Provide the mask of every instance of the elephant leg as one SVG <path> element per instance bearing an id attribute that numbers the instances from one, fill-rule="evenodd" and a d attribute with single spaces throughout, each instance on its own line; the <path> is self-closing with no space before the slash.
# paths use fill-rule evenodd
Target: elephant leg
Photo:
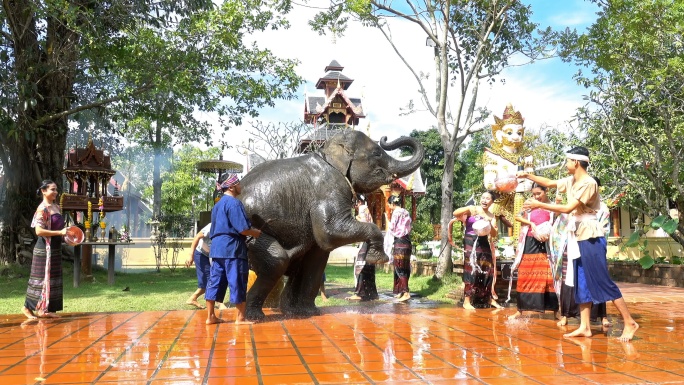
<path id="1" fill-rule="evenodd" d="M 288 268 L 288 280 L 281 301 L 281 311 L 286 314 L 297 316 L 306 316 L 319 315 L 320 311 L 315 305 L 315 299 L 320 288 L 322 276 L 330 254 L 318 248 L 314 248 Z"/>
<path id="2" fill-rule="evenodd" d="M 369 246 L 366 256 L 366 263 L 373 264 L 382 264 L 387 262 L 390 258 L 383 252 L 383 236 L 381 231 L 375 224 L 359 222 L 351 216 L 349 211 L 334 210 L 334 208 L 324 206 L 315 208 L 312 213 L 312 222 L 316 244 L 322 249 L 329 251 L 344 245 L 355 242 L 368 242 Z"/>
<path id="3" fill-rule="evenodd" d="M 293 310 L 296 306 L 296 301 L 298 290 L 298 279 L 294 278 L 300 276 L 299 271 L 301 267 L 303 258 L 290 261 L 290 263 L 285 274 L 287 277 L 281 296 L 280 303 L 280 310 L 285 314 L 292 314 Z"/>
<path id="4" fill-rule="evenodd" d="M 257 277 L 254 283 L 247 294 L 246 318 L 252 320 L 262 320 L 265 316 L 262 309 L 265 300 L 275 285 L 285 272 L 289 262 L 289 258 L 285 249 L 272 237 L 266 234 L 262 234 L 249 248 L 249 258 L 252 270 L 256 273 Z"/>

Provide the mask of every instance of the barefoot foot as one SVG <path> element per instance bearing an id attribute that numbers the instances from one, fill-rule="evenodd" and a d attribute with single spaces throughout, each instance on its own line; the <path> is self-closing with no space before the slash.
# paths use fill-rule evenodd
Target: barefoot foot
<path id="1" fill-rule="evenodd" d="M 605 327 L 609 327 L 613 325 L 607 317 L 603 317 L 602 320 L 602 326 Z"/>
<path id="2" fill-rule="evenodd" d="M 621 342 L 627 342 L 631 341 L 635 333 L 639 327 L 639 325 L 635 322 L 630 323 L 632 324 L 625 324 L 622 335 L 617 339 Z"/>
<path id="3" fill-rule="evenodd" d="M 38 317 L 43 318 L 60 318 L 60 316 L 55 313 L 46 312 L 44 313 L 40 313 L 39 312 Z"/>
<path id="4" fill-rule="evenodd" d="M 189 300 L 185 303 L 188 305 L 189 305 L 196 307 L 198 309 L 204 309 L 204 307 L 196 300 Z"/>
<path id="5" fill-rule="evenodd" d="M 567 333 L 563 335 L 565 338 L 584 337 L 591 337 L 592 335 L 591 329 L 588 327 L 584 327 L 580 325 L 580 327 L 574 331 L 570 333 Z"/>
<path id="6" fill-rule="evenodd" d="M 567 325 L 567 317 L 563 316 L 561 316 L 561 317 L 557 323 L 557 326 L 562 327 Z"/>
<path id="7" fill-rule="evenodd" d="M 495 299 L 493 299 L 490 301 L 490 305 L 495 308 L 500 309 L 504 308 L 500 305 L 498 303 Z"/>
<path id="8" fill-rule="evenodd" d="M 522 316 L 522 313 L 519 311 L 518 311 L 512 315 L 508 316 L 508 320 L 514 320 Z"/>
<path id="9" fill-rule="evenodd" d="M 236 325 L 249 325 L 254 324 L 254 322 L 246 320 L 247 319 L 242 319 L 240 320 L 236 319 L 235 322 Z"/>
<path id="10" fill-rule="evenodd" d="M 472 304 L 468 303 L 464 303 L 463 306 L 464 309 L 469 310 L 475 310 L 475 308 Z"/>
<path id="11" fill-rule="evenodd" d="M 33 311 L 25 307 L 23 307 L 22 310 L 22 314 L 24 314 L 28 320 L 33 320 L 37 319 L 37 317 L 33 312 Z"/>
<path id="12" fill-rule="evenodd" d="M 345 300 L 355 301 L 359 301 L 363 299 L 359 296 L 355 294 L 354 295 L 347 297 L 345 297 Z"/>
<path id="13" fill-rule="evenodd" d="M 211 316 L 211 317 L 207 319 L 205 323 L 208 325 L 224 323 L 226 323 L 228 322 L 224 320 L 215 316 Z"/>
<path id="14" fill-rule="evenodd" d="M 398 298 L 397 297 L 397 302 L 403 302 L 409 300 L 411 297 L 409 293 L 407 292 L 403 294 Z"/>

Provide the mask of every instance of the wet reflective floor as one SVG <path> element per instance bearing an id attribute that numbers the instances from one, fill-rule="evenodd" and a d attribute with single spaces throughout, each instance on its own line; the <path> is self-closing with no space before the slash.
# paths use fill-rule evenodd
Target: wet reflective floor
<path id="1" fill-rule="evenodd" d="M 619 343 L 616 339 L 622 328 L 613 306 L 609 304 L 609 312 L 615 325 L 604 333 L 599 325 L 594 325 L 594 338 L 563 339 L 561 335 L 569 329 L 557 327 L 550 314 L 507 322 L 514 309 L 468 311 L 450 306 L 436 306 L 412 300 L 407 304 L 375 303 L 353 308 L 333 307 L 323 308 L 323 315 L 304 319 L 286 319 L 267 311 L 267 322 L 237 326 L 230 324 L 205 326 L 205 311 L 196 311 L 66 314 L 60 319 L 22 325 L 21 315 L 0 316 L 0 384 L 260 384 L 407 384 L 569 384 L 684 383 L 684 291 L 666 289 L 660 294 L 671 297 L 666 302 L 629 303 L 630 308 L 641 327 L 633 343 Z M 624 292 L 647 295 L 650 286 L 621 286 Z M 232 320 L 234 308 L 222 312 L 222 317 Z"/>

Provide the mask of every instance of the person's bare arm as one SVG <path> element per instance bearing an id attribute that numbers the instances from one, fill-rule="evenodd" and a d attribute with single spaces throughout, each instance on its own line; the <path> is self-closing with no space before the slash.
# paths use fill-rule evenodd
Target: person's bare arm
<path id="1" fill-rule="evenodd" d="M 530 199 L 523 203 L 523 209 L 527 210 L 530 209 L 539 208 L 558 213 L 570 213 L 576 209 L 580 202 L 575 199 L 569 198 L 568 203 L 564 204 L 557 204 L 545 203 Z"/>
<path id="2" fill-rule="evenodd" d="M 261 230 L 251 228 L 241 232 L 241 234 L 246 236 L 250 236 L 256 239 L 257 238 L 262 234 Z"/>
<path id="3" fill-rule="evenodd" d="M 35 230 L 37 236 L 46 237 L 57 236 L 61 236 L 66 235 L 67 230 L 66 226 L 64 229 L 60 230 L 48 230 L 38 226 L 37 227 L 36 225 Z"/>
<path id="4" fill-rule="evenodd" d="M 473 214 L 470 209 L 470 207 L 466 206 L 467 207 L 462 207 L 457 209 L 453 212 L 453 216 L 457 218 L 459 218 L 465 214 L 466 215 L 470 216 Z"/>
<path id="5" fill-rule="evenodd" d="M 529 226 L 533 225 L 533 223 L 527 219 L 520 215 L 519 215 L 515 217 L 515 219 L 516 221 Z"/>
<path id="6" fill-rule="evenodd" d="M 549 188 L 556 188 L 559 181 L 532 174 L 526 171 L 518 171 L 516 176 L 521 178 L 525 178 L 541 186 Z"/>
<path id="7" fill-rule="evenodd" d="M 188 259 L 187 259 L 185 263 L 186 267 L 190 267 L 194 262 L 193 255 L 199 243 L 200 239 L 204 237 L 204 233 L 201 231 L 196 234 L 196 235 L 193 239 L 190 249 L 190 255 Z"/>

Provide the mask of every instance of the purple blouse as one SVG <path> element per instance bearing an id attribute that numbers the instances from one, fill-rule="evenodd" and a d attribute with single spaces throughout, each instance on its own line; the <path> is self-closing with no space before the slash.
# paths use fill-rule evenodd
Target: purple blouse
<path id="1" fill-rule="evenodd" d="M 49 227 L 53 230 L 60 230 L 64 228 L 65 224 L 64 218 L 63 218 L 61 214 L 57 213 L 51 215 L 51 227 Z"/>
<path id="2" fill-rule="evenodd" d="M 476 234 L 472 227 L 475 222 L 481 218 L 478 216 L 468 216 L 466 220 L 465 227 L 465 234 L 475 235 Z"/>
<path id="3" fill-rule="evenodd" d="M 465 227 L 465 234 L 474 235 L 476 235 L 476 233 L 473 229 L 473 225 L 476 221 L 481 220 L 485 220 L 490 222 L 491 223 L 489 218 L 484 217 L 480 215 L 473 215 L 468 217 L 466 220 Z"/>

